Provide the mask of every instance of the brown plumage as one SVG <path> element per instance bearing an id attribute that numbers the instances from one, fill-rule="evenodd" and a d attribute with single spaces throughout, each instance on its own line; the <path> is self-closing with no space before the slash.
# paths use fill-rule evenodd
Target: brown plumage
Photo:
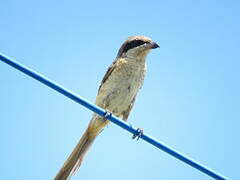
<path id="1" fill-rule="evenodd" d="M 126 121 L 134 104 L 138 91 L 142 86 L 145 74 L 146 66 L 145 59 L 150 50 L 159 47 L 158 45 L 149 38 L 142 36 L 132 36 L 127 39 L 120 48 L 116 59 L 108 69 L 103 79 L 99 88 L 95 104 L 105 109 Z M 55 178 L 55 180 L 65 180 L 71 177 L 72 174 L 75 173 L 80 166 L 85 155 L 96 138 L 97 136 L 109 122 L 103 118 L 95 114 L 89 124 L 87 129 L 81 138 L 79 142 L 58 173 Z"/>

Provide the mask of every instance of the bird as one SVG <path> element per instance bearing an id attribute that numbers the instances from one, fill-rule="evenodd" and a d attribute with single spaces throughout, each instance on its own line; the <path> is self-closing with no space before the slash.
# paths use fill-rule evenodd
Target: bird
<path id="1" fill-rule="evenodd" d="M 132 36 L 126 39 L 126 40 L 121 46 L 117 54 L 116 58 L 110 66 L 104 76 L 101 82 L 96 99 L 95 104 L 116 116 L 123 119 L 126 122 L 132 109 L 134 105 L 135 100 L 139 90 L 142 87 L 146 71 L 146 58 L 150 51 L 150 50 L 161 47 L 157 43 L 148 37 L 140 35 Z M 86 130 L 80 139 L 78 143 L 53 180 L 66 180 L 70 178 L 79 168 L 86 154 L 96 138 L 99 134 L 108 124 L 109 120 L 94 113 L 92 118 Z"/>

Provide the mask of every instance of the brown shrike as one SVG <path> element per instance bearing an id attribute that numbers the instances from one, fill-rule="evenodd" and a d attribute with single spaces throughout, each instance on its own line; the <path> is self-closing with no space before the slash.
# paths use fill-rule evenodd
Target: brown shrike
<path id="1" fill-rule="evenodd" d="M 110 112 L 116 116 L 121 118 L 126 121 L 133 106 L 138 92 L 142 85 L 144 80 L 146 69 L 146 57 L 150 50 L 154 49 L 159 47 L 159 45 L 147 37 L 141 36 L 132 36 L 127 39 L 122 45 L 118 52 L 116 59 L 111 65 L 108 69 L 100 85 L 96 99 L 95 104 L 106 110 Z M 55 178 L 55 180 L 66 180 L 70 178 L 73 173 L 75 173 L 80 166 L 85 155 L 97 136 L 109 122 L 102 117 L 96 114 L 94 114 L 85 132 L 82 136 L 79 142 L 58 173 Z"/>

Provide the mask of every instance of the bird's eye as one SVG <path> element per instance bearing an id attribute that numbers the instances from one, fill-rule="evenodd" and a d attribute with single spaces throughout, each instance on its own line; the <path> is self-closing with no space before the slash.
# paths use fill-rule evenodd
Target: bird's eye
<path id="1" fill-rule="evenodd" d="M 123 52 L 127 52 L 128 50 L 142 45 L 146 43 L 147 42 L 145 42 L 141 40 L 134 40 L 126 44 L 123 50 Z"/>

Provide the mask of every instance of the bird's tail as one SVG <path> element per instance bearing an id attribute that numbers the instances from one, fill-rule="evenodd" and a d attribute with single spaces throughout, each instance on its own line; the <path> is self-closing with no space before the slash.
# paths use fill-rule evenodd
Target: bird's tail
<path id="1" fill-rule="evenodd" d="M 68 158 L 58 173 L 54 179 L 55 180 L 66 180 L 72 176 L 78 169 L 79 168 L 84 157 L 86 153 L 92 144 L 96 137 L 89 136 L 89 129 L 87 129 L 76 146 L 73 151 Z"/>
<path id="2" fill-rule="evenodd" d="M 105 126 L 107 123 L 107 122 L 102 120 L 102 118 L 98 116 L 94 116 L 92 120 L 87 129 L 76 146 L 73 151 L 68 158 L 54 179 L 55 180 L 66 180 L 68 179 L 78 170 L 85 155 L 93 143 L 97 136 L 102 130 Z"/>

